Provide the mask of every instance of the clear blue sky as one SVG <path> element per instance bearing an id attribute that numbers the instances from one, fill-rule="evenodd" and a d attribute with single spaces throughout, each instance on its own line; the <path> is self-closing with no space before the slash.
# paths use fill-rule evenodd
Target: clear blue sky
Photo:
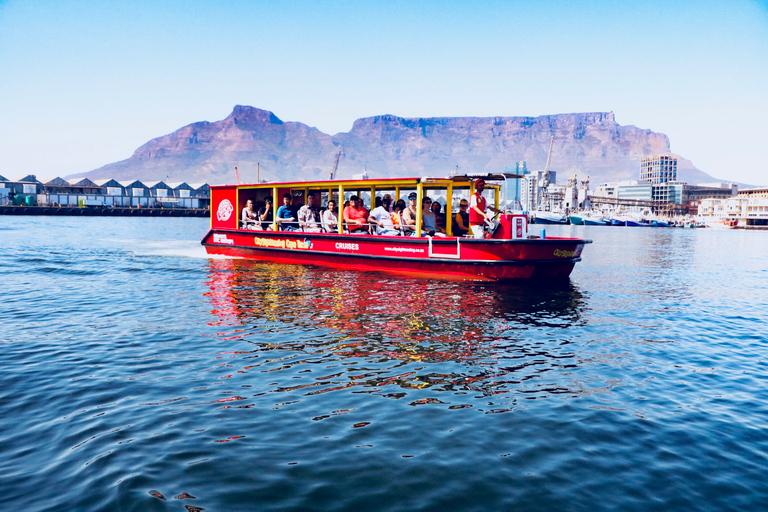
<path id="1" fill-rule="evenodd" d="M 670 137 L 672 151 L 692 160 L 698 168 L 719 178 L 768 185 L 768 2 L 749 0 L 676 2 L 588 1 L 504 1 L 470 2 L 426 1 L 333 2 L 199 1 L 0 1 L 0 174 L 13 180 L 31 172 L 42 179 L 87 171 L 129 157 L 142 143 L 196 121 L 224 119 L 238 103 L 270 110 L 285 121 L 300 121 L 330 134 L 349 130 L 356 118 L 381 114 L 411 117 L 450 116 L 531 116 L 571 112 L 614 111 L 618 122 L 664 133 Z"/>

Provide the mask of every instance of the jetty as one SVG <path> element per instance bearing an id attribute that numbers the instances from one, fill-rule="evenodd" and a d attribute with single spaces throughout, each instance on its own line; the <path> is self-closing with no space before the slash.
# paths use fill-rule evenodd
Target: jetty
<path id="1" fill-rule="evenodd" d="M 147 208 L 88 206 L 38 206 L 16 205 L 2 205 L 0 209 L 0 215 L 35 215 L 58 216 L 111 216 L 134 217 L 209 217 L 210 213 L 208 209 L 192 208 Z"/>

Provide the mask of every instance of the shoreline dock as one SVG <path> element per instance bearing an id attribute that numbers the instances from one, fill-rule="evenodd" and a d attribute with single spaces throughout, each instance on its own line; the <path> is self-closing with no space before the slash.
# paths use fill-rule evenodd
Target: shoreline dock
<path id="1" fill-rule="evenodd" d="M 120 216 L 143 217 L 210 217 L 209 209 L 174 208 L 132 208 L 128 207 L 72 206 L 52 206 L 2 205 L 0 209 L 0 215 L 14 215 L 77 216 Z"/>

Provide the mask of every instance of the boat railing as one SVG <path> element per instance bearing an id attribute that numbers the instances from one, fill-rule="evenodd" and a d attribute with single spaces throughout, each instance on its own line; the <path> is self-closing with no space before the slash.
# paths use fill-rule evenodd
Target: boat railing
<path id="1" fill-rule="evenodd" d="M 296 221 L 280 222 L 276 226 L 287 226 L 292 229 L 274 229 L 275 223 L 269 223 L 267 228 L 263 227 L 263 223 L 259 228 L 257 223 L 253 223 L 254 228 L 242 227 L 243 230 L 282 232 L 300 232 L 315 233 L 319 232 L 326 233 L 336 233 L 336 231 L 328 232 L 323 222 L 316 228 L 321 231 L 310 231 L 305 229 Z M 351 234 L 354 232 L 349 228 L 356 227 L 363 228 L 365 234 L 376 234 L 377 225 L 370 223 L 356 224 L 358 223 L 342 223 L 344 234 Z M 414 226 L 410 225 L 401 225 L 388 228 L 394 231 L 398 231 L 401 236 L 412 236 L 416 230 Z M 422 236 L 429 236 L 429 232 L 422 230 Z M 443 234 L 438 236 L 444 238 L 447 236 Z"/>

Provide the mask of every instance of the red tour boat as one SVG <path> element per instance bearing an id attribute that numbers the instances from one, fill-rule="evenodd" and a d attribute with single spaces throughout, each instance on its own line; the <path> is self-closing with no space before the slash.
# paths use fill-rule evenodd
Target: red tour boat
<path id="1" fill-rule="evenodd" d="M 475 183 L 480 178 L 487 183 L 486 193 L 493 193 L 492 204 L 499 208 L 501 192 L 506 192 L 507 180 L 522 178 L 514 174 L 454 175 L 446 178 L 396 178 L 392 179 L 271 183 L 211 186 L 211 228 L 201 241 L 209 254 L 222 255 L 283 263 L 319 265 L 366 271 L 382 271 L 420 277 L 466 280 L 557 279 L 567 278 L 581 257 L 582 249 L 592 240 L 557 237 L 540 238 L 529 234 L 527 215 L 506 211 L 497 215 L 484 239 L 454 236 L 455 226 L 452 209 L 456 197 L 469 198 L 475 191 Z M 416 225 L 422 226 L 422 199 L 429 194 L 444 199 L 447 214 L 440 233 L 431 236 L 420 229 L 414 236 L 393 236 L 368 234 L 369 224 L 364 225 L 365 234 L 348 233 L 349 225 L 343 221 L 344 201 L 353 196 L 368 197 L 371 204 L 377 196 L 389 195 L 395 202 L 414 193 L 416 197 Z M 327 224 L 321 224 L 322 233 L 302 229 L 296 220 L 298 208 L 307 203 L 309 195 L 315 195 L 315 207 L 326 206 L 329 198 L 336 202 L 335 214 L 339 221 L 331 233 Z M 249 200 L 265 213 L 266 198 L 273 200 L 268 221 L 244 224 L 242 211 Z M 290 196 L 291 221 L 274 222 L 286 194 Z"/>

